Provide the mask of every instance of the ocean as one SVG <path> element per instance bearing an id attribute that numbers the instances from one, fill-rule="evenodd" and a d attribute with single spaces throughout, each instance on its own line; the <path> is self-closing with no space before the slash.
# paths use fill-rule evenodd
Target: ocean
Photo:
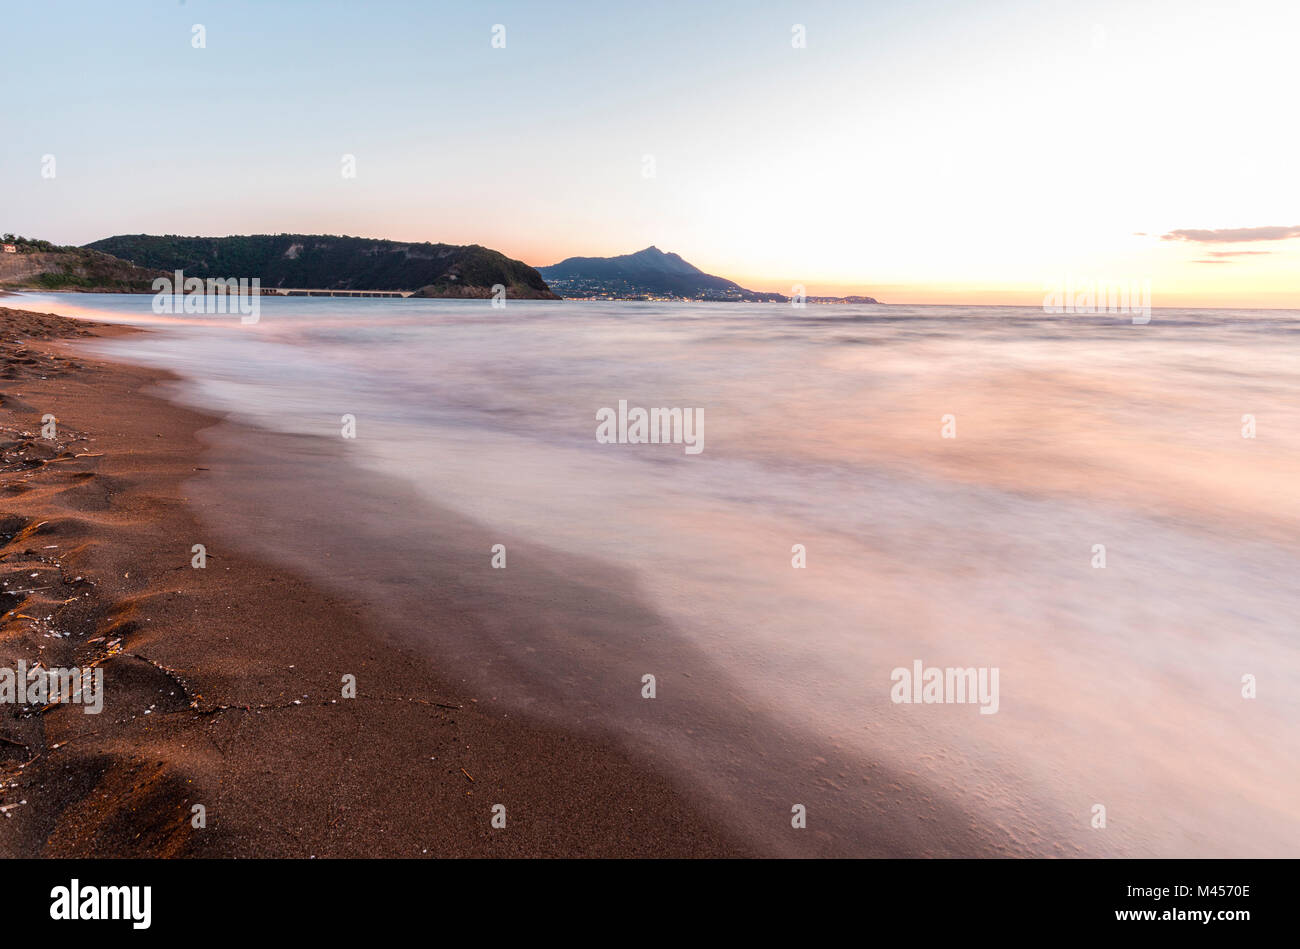
<path id="1" fill-rule="evenodd" d="M 103 356 L 170 369 L 183 380 L 164 394 L 231 420 L 207 432 L 212 475 L 195 477 L 194 500 L 215 533 L 352 596 L 483 704 L 609 737 L 667 776 L 767 853 L 852 855 L 1287 856 L 1300 849 L 1300 574 L 1300 311 L 1155 309 L 1146 325 L 1119 314 L 1045 314 L 1040 308 L 548 302 L 263 297 L 256 325 L 229 316 L 157 317 L 147 296 L 26 294 L 11 305 L 144 326 L 154 332 L 77 344 Z M 630 420 L 638 409 L 680 409 L 694 437 L 637 443 Z M 955 694 L 949 670 L 971 670 L 985 691 Z M 939 669 L 934 691 L 912 680 Z"/>

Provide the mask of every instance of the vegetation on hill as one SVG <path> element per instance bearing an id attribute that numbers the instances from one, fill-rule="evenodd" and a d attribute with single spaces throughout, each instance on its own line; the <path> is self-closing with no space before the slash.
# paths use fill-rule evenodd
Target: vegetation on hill
<path id="1" fill-rule="evenodd" d="M 183 270 L 188 277 L 259 278 L 264 288 L 413 291 L 422 296 L 491 296 L 493 285 L 505 285 L 508 298 L 556 299 L 538 272 L 526 264 L 479 245 L 413 243 L 345 236 L 281 234 L 211 238 L 174 236 L 120 235 L 91 243 L 86 247 L 109 253 L 144 267 L 168 271 Z"/>
<path id="2" fill-rule="evenodd" d="M 61 248 L 48 241 L 18 236 L 11 233 L 6 233 L 0 239 L 3 243 L 16 245 L 18 254 L 36 251 L 48 251 L 64 250 L 68 248 Z"/>
<path id="3" fill-rule="evenodd" d="M 152 292 L 152 281 L 162 273 L 136 266 L 103 252 L 72 246 L 57 246 L 48 241 L 4 234 L 0 241 L 15 248 L 15 253 L 0 253 L 0 289 L 13 290 L 29 289 L 55 291 L 114 292 Z"/>

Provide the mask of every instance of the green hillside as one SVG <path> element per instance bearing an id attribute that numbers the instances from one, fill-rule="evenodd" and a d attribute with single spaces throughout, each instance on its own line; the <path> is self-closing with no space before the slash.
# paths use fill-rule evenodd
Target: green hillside
<path id="1" fill-rule="evenodd" d="M 259 278 L 264 288 L 409 291 L 419 296 L 488 297 L 494 284 L 504 284 L 509 298 L 556 299 L 536 269 L 483 246 L 402 242 L 345 236 L 282 234 L 211 238 L 173 236 L 123 235 L 92 242 L 86 248 L 107 253 L 144 267 L 167 271 L 184 270 L 185 276 Z"/>
<path id="2" fill-rule="evenodd" d="M 163 273 L 136 266 L 101 251 L 71 246 L 59 246 L 46 241 L 5 234 L 0 240 L 16 248 L 14 253 L 0 253 L 0 289 L 99 292 L 152 292 L 152 281 Z"/>

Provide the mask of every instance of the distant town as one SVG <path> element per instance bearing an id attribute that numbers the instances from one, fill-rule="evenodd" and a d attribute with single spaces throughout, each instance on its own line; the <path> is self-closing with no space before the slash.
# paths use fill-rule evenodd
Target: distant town
<path id="1" fill-rule="evenodd" d="M 572 257 L 557 264 L 537 268 L 553 292 L 564 299 L 583 300 L 682 302 L 734 302 L 789 303 L 792 297 L 780 293 L 756 291 L 745 288 L 728 279 L 708 274 L 685 261 L 676 253 L 665 253 L 653 245 L 635 253 L 606 258 Z M 821 296 L 802 296 L 802 302 L 822 304 L 875 304 L 877 300 L 868 296 L 831 297 Z"/>
<path id="2" fill-rule="evenodd" d="M 739 288 L 710 289 L 693 293 L 677 293 L 665 292 L 659 288 L 624 279 L 604 279 L 591 277 L 559 278 L 551 277 L 547 284 L 558 295 L 565 299 L 580 300 L 682 302 L 788 302 L 789 298 L 783 295 L 774 293 L 760 293 Z"/>
<path id="3" fill-rule="evenodd" d="M 790 303 L 791 298 L 787 295 L 744 290 L 711 291 L 693 294 L 669 294 L 632 283 L 584 279 L 569 280 L 552 278 L 547 283 L 556 294 L 566 300 L 580 301 L 700 302 Z M 854 296 L 836 297 L 807 295 L 803 298 L 805 303 L 821 305 L 846 304 L 879 304 L 878 300 L 869 296 Z"/>

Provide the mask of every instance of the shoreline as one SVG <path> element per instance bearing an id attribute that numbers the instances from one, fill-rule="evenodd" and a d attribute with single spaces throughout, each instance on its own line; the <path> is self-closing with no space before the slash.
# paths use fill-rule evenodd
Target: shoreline
<path id="1" fill-rule="evenodd" d="M 426 655 L 372 623 L 367 606 L 210 536 L 190 499 L 190 487 L 210 469 L 202 432 L 226 420 L 166 401 L 154 392 L 170 374 L 83 355 L 66 341 L 140 330 L 0 307 L 0 427 L 4 440 L 4 524 L 0 534 L 0 577 L 22 593 L 5 593 L 0 666 L 92 667 L 104 671 L 104 710 L 88 715 L 79 705 L 52 705 L 41 711 L 0 704 L 0 854 L 7 857 L 742 856 L 750 852 L 667 779 L 608 740 L 490 710 L 448 683 Z M 509 831 L 492 828 L 493 806 L 505 804 Z M 58 419 L 55 440 L 38 437 L 46 413 Z M 192 545 L 206 541 L 206 567 L 191 567 Z M 356 675 L 356 698 L 342 697 L 342 676 Z M 194 827 L 194 805 L 203 805 L 206 827 Z"/>

